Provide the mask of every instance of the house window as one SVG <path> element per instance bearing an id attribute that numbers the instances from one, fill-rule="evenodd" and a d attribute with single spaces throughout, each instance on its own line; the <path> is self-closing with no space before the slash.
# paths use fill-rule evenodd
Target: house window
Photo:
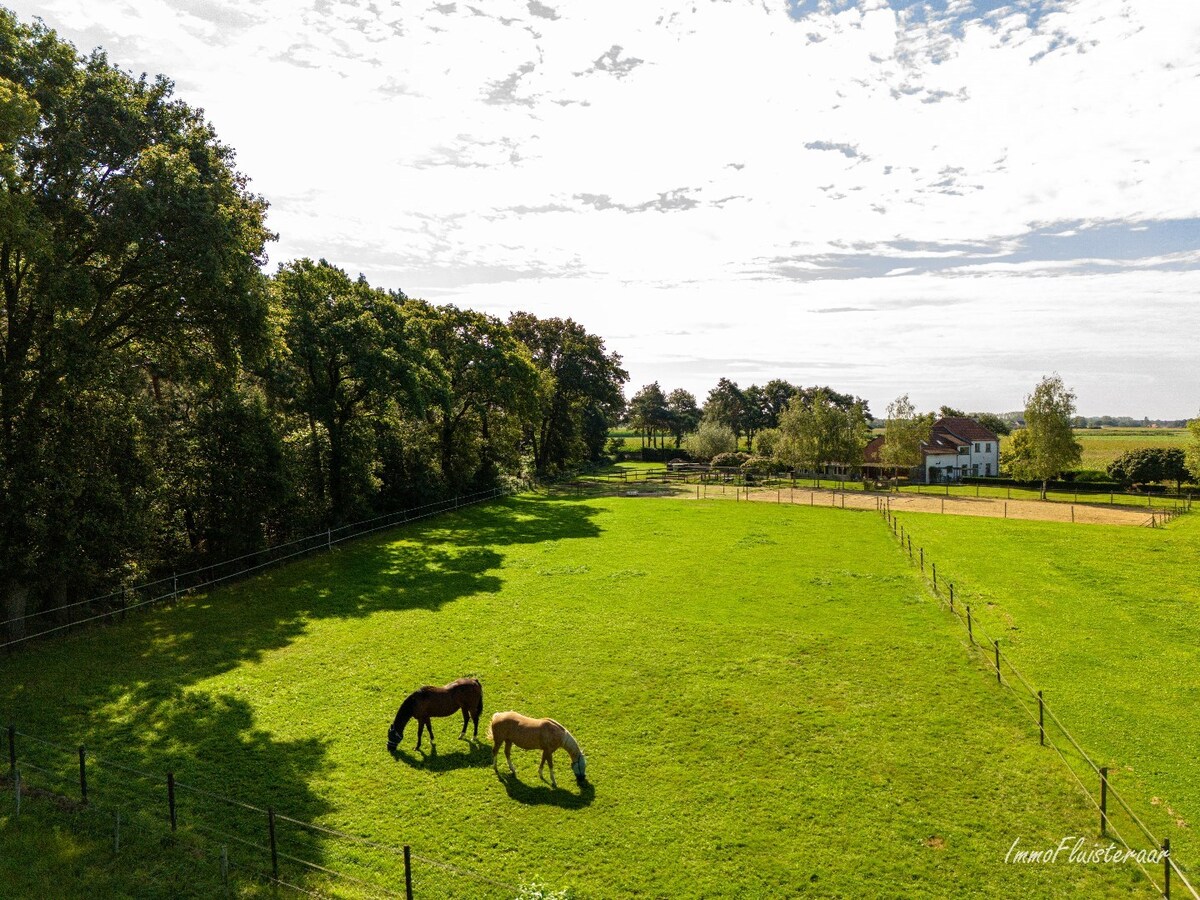
<path id="1" fill-rule="evenodd" d="M 971 466 L 972 472 L 972 476 L 979 476 L 979 464 L 975 464 Z"/>
<path id="2" fill-rule="evenodd" d="M 985 464 L 985 475 L 990 477 L 991 473 L 991 467 L 990 463 L 986 463 L 988 464 Z"/>
<path id="3" fill-rule="evenodd" d="M 977 453 L 981 452 L 980 451 L 980 444 L 981 443 L 977 442 L 974 445 L 974 451 Z"/>
<path id="4" fill-rule="evenodd" d="M 991 453 L 991 446 L 990 442 L 985 445 L 985 450 L 987 453 Z"/>
<path id="5" fill-rule="evenodd" d="M 968 455 L 970 452 L 970 446 L 963 446 L 958 448 L 958 454 L 963 455 Z"/>

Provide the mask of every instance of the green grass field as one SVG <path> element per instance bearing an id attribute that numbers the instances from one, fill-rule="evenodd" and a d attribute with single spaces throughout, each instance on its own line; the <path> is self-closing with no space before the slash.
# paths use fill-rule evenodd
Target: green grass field
<path id="1" fill-rule="evenodd" d="M 154 772 L 175 771 L 178 781 L 389 845 L 412 844 L 414 852 L 508 886 L 539 880 L 589 897 L 972 896 L 1124 896 L 1149 887 L 1134 865 L 1005 865 L 1013 840 L 1035 848 L 1096 830 L 1091 807 L 929 594 L 874 514 L 760 504 L 525 497 L 457 513 L 355 543 L 213 594 L 0 660 L 0 713 L 25 732 L 90 750 L 93 821 L 82 835 L 70 827 L 91 815 L 33 797 L 17 821 L 10 789 L 0 793 L 0 896 L 54 896 L 64 887 L 98 896 L 213 896 L 218 875 L 213 846 L 228 834 L 263 844 L 264 823 L 256 811 L 231 810 L 192 792 L 181 796 L 179 838 L 166 840 L 164 785 L 134 783 L 106 761 Z M 590 789 L 576 788 L 560 755 L 558 790 L 536 780 L 536 755 L 515 753 L 517 779 L 493 774 L 488 747 L 457 741 L 458 720 L 437 720 L 438 753 L 414 753 L 415 724 L 395 759 L 384 748 L 387 725 L 407 691 L 470 673 L 484 681 L 486 716 L 505 708 L 558 718 L 575 734 L 589 758 Z M 284 823 L 280 851 L 399 888 L 399 861 Z M 510 890 L 418 862 L 417 896 L 512 896 Z M 61 774 L 60 793 L 74 792 L 75 755 L 21 741 L 21 759 Z M 120 802 L 129 821 L 125 855 L 114 856 L 102 813 Z M 261 851 L 232 843 L 233 864 L 269 870 Z M 281 875 L 299 881 L 303 873 L 285 857 Z M 262 890 L 239 874 L 238 892 Z M 51 777 L 29 770 L 32 786 Z"/>
<path id="2" fill-rule="evenodd" d="M 1128 451 L 1147 448 L 1186 449 L 1191 440 L 1188 429 L 1150 428 L 1137 428 L 1076 429 L 1074 434 L 1083 446 L 1082 459 L 1079 468 L 1104 471 L 1109 464 Z M 1004 454 L 1012 437 L 1003 437 L 1001 443 L 1002 467 Z"/>
<path id="3" fill-rule="evenodd" d="M 1083 528 L 1040 522 L 991 520 L 910 513 L 901 517 L 915 544 L 922 546 L 945 580 L 955 582 L 960 604 L 972 603 L 974 615 L 1051 704 L 1100 765 L 1110 765 L 1114 786 L 1142 802 L 1141 814 L 1157 820 L 1183 860 L 1194 860 L 1197 848 L 1190 830 L 1200 823 L 1200 769 L 1195 752 L 1200 743 L 1200 685 L 1195 676 L 1196 645 L 1200 642 L 1200 595 L 1195 586 L 1200 567 L 1200 518 L 1186 515 L 1160 530 L 1091 526 Z"/>

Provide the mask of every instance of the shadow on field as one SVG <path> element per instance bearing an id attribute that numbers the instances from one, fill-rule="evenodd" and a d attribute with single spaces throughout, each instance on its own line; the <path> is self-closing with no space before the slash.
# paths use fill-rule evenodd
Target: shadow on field
<path id="1" fill-rule="evenodd" d="M 322 708 L 317 674 L 367 673 L 373 666 L 395 666 L 395 660 L 335 658 L 335 650 L 312 642 L 296 648 L 312 658 L 303 680 L 250 688 L 275 692 L 274 704 L 291 704 L 297 737 L 285 737 L 256 721 L 257 699 L 242 690 L 210 687 L 207 680 L 293 647 L 321 620 L 361 618 L 380 612 L 416 609 L 436 612 L 446 605 L 500 590 L 504 546 L 600 535 L 595 508 L 566 500 L 510 498 L 502 502 L 467 508 L 347 542 L 328 553 L 306 557 L 228 587 L 130 616 L 122 623 L 87 628 L 0 660 L 0 725 L 14 723 L 18 731 L 63 745 L 58 750 L 21 738 L 17 762 L 55 772 L 54 790 L 69 794 L 78 788 L 78 746 L 88 747 L 89 802 L 97 808 L 148 806 L 161 819 L 161 778 L 173 771 L 177 782 L 311 822 L 334 808 L 309 788 L 332 770 L 329 747 L 351 737 L 335 711 Z M 490 753 L 480 742 L 445 753 L 419 756 L 403 749 L 397 758 L 414 767 L 440 771 L 488 765 Z M 522 803 L 554 803 L 570 808 L 591 802 L 561 789 L 527 788 L 517 782 L 508 789 Z M 145 796 L 117 796 L 118 780 L 105 772 L 105 761 L 152 774 Z M 319 863 L 324 859 L 321 837 L 293 837 L 295 855 Z M 180 820 L 200 822 L 199 794 L 180 792 Z M 261 823 L 254 819 L 247 831 L 262 844 Z M 64 844 L 62 870 L 70 868 L 69 844 Z M 226 816 L 218 803 L 207 816 Z M 28 787 L 39 788 L 33 770 Z"/>
<path id="2" fill-rule="evenodd" d="M 579 809 L 587 807 L 593 802 L 595 795 L 595 787 L 589 782 L 580 788 L 578 793 L 562 784 L 555 788 L 550 786 L 549 781 L 527 784 L 506 771 L 502 771 L 498 776 L 510 798 L 525 805 L 551 805 L 566 809 Z M 567 779 L 573 781 L 573 777 L 568 774 Z"/>
<path id="3" fill-rule="evenodd" d="M 400 747 L 391 753 L 394 759 L 416 769 L 435 772 L 443 772 L 468 768 L 485 767 L 489 765 L 491 760 L 489 746 L 483 741 L 462 741 L 451 753 L 439 753 L 436 748 L 429 750 L 417 750 Z"/>

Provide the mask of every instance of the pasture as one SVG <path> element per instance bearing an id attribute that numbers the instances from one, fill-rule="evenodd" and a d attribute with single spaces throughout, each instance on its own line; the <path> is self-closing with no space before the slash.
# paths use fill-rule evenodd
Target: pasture
<path id="1" fill-rule="evenodd" d="M 1004 651 L 1046 697 L 1100 764 L 1110 766 L 1120 790 L 1146 802 L 1140 813 L 1159 822 L 1183 861 L 1196 859 L 1197 846 L 1190 830 L 1200 823 L 1200 769 L 1195 752 L 1200 743 L 1200 685 L 1195 676 L 1196 647 L 1200 642 L 1200 597 L 1195 578 L 1200 568 L 1200 519 L 1185 515 L 1161 530 L 1094 526 L 1079 528 L 1048 523 L 985 520 L 914 513 L 901 516 L 917 545 L 923 546 L 945 579 L 955 581 L 961 603 L 971 603 L 978 621 L 1003 644 Z"/>
<path id="2" fill-rule="evenodd" d="M 0 660 L 0 716 L 26 731 L 147 771 L 174 771 L 180 781 L 391 846 L 411 844 L 415 853 L 470 871 L 495 885 L 426 866 L 418 878 L 417 897 L 512 896 L 511 886 L 538 880 L 588 897 L 971 896 L 1123 896 L 1147 884 L 1134 865 L 1012 865 L 1003 861 L 1015 838 L 1028 847 L 1054 846 L 1065 835 L 1094 835 L 1094 812 L 1007 695 L 996 686 L 873 513 L 781 505 L 527 496 L 455 513 L 352 543 L 235 586 Z M 212 896 L 217 877 L 210 832 L 228 831 L 219 806 L 189 794 L 173 844 L 162 821 L 131 824 L 125 859 L 115 857 L 103 834 L 80 838 L 69 827 L 81 814 L 33 797 L 17 822 L 8 791 L 0 792 L 0 895 L 54 894 L 66 874 L 97 896 Z M 587 753 L 590 788 L 577 788 L 560 754 L 558 790 L 536 779 L 537 755 L 514 752 L 517 778 L 493 773 L 489 746 L 456 740 L 462 719 L 434 719 L 437 752 L 416 753 L 413 722 L 394 757 L 385 748 L 388 725 L 405 693 L 472 673 L 484 685 L 484 719 L 507 708 L 562 721 Z M 292 828 L 280 835 L 281 851 L 401 889 L 400 864 L 368 864 L 360 847 Z M 72 779 L 72 754 L 55 762 L 27 741 L 21 752 Z M 270 870 L 253 849 L 232 846 L 233 863 Z M 119 781 L 100 774 L 90 793 L 97 806 Z M 352 895 L 352 889 L 310 876 L 307 886 Z M 236 889 L 247 896 L 266 890 L 239 876 Z M 306 878 L 285 858 L 286 880 Z M 146 791 L 148 803 L 161 803 L 161 787 Z"/>
<path id="3" fill-rule="evenodd" d="M 1191 440 L 1190 434 L 1186 428 L 1115 428 L 1075 429 L 1074 434 L 1083 447 L 1082 456 L 1079 468 L 1104 471 L 1109 464 L 1128 451 L 1153 448 L 1168 449 L 1186 449 Z M 1001 439 L 1002 469 L 1003 465 L 1003 455 L 1008 448 L 1012 436 L 1006 436 Z"/>

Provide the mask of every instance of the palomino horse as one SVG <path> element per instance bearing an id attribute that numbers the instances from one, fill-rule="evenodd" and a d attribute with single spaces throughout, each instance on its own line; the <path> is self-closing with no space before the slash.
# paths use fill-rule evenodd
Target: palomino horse
<path id="1" fill-rule="evenodd" d="M 410 694 L 402 703 L 388 732 L 388 751 L 393 752 L 402 739 L 405 728 L 410 719 L 417 718 L 419 725 L 416 749 L 420 750 L 423 730 L 428 729 L 431 745 L 435 745 L 430 718 L 448 716 L 461 709 L 463 714 L 463 725 L 460 739 L 465 736 L 469 719 L 474 721 L 474 737 L 478 738 L 478 725 L 483 706 L 483 697 L 481 683 L 476 678 L 461 678 L 443 687 L 424 686 Z"/>
<path id="2" fill-rule="evenodd" d="M 489 733 L 494 742 L 493 755 L 493 765 L 498 774 L 498 754 L 500 746 L 504 745 L 506 758 L 511 772 L 515 775 L 510 753 L 513 745 L 526 750 L 542 750 L 542 758 L 537 772 L 544 781 L 543 767 L 549 763 L 551 786 L 556 787 L 552 757 L 553 753 L 560 748 L 564 749 L 572 759 L 571 768 L 580 787 L 586 784 L 585 770 L 586 760 L 576 740 L 562 725 L 549 718 L 533 719 L 512 711 L 495 713 L 491 720 Z"/>

